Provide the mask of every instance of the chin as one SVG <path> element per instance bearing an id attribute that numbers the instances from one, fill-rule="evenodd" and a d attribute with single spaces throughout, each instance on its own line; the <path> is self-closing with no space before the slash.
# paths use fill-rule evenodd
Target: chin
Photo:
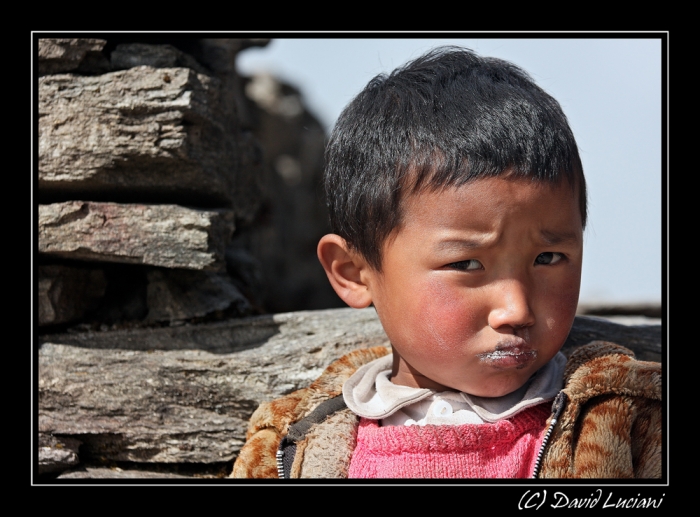
<path id="1" fill-rule="evenodd" d="M 507 395 L 521 388 L 529 378 L 529 377 L 522 382 L 516 382 L 504 383 L 487 389 L 465 390 L 465 393 L 476 396 L 488 398 L 494 398 Z"/>

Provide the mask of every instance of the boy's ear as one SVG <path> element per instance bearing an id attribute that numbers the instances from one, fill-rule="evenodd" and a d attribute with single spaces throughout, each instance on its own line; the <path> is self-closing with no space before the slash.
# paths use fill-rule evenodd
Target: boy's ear
<path id="1" fill-rule="evenodd" d="M 369 269 L 367 262 L 357 253 L 351 251 L 343 238 L 335 234 L 327 234 L 320 239 L 317 249 L 317 255 L 324 269 L 333 288 L 340 298 L 351 307 L 356 308 L 368 307 L 372 302 L 370 290 L 364 281 L 365 277 L 363 272 Z"/>

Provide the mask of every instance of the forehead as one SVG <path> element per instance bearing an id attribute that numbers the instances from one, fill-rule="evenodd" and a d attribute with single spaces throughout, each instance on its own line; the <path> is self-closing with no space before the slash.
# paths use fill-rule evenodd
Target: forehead
<path id="1" fill-rule="evenodd" d="M 498 225 L 511 225 L 521 227 L 537 227 L 543 232 L 581 232 L 582 226 L 578 191 L 566 181 L 555 183 L 535 181 L 529 178 L 516 178 L 503 176 L 473 179 L 463 185 L 444 187 L 433 190 L 424 190 L 407 195 L 402 204 L 400 231 L 410 225 L 419 225 L 426 228 L 453 224 L 471 226 L 476 228 L 491 229 Z"/>

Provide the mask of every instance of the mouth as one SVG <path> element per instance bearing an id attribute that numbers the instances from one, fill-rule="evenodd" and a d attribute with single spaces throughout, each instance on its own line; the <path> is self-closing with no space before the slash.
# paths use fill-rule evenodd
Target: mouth
<path id="1" fill-rule="evenodd" d="M 500 341 L 492 351 L 479 354 L 477 356 L 479 360 L 488 365 L 497 368 L 509 368 L 522 369 L 526 367 L 536 360 L 537 356 L 537 351 L 532 349 L 522 338 L 514 337 L 511 339 Z"/>

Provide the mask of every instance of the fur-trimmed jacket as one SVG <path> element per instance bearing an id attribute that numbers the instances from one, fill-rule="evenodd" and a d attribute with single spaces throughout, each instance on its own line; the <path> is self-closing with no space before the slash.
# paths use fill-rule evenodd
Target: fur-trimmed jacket
<path id="1" fill-rule="evenodd" d="M 610 342 L 596 341 L 577 349 L 569 356 L 564 376 L 564 387 L 553 403 L 539 460 L 532 477 L 543 478 L 661 478 L 662 413 L 661 408 L 661 369 L 659 363 L 638 361 L 630 350 Z M 308 387 L 260 406 L 251 417 L 246 442 L 235 463 L 231 477 L 238 478 L 295 478 L 346 478 L 355 445 L 359 420 L 342 402 L 342 385 L 361 366 L 390 352 L 385 346 L 354 351 L 331 364 L 318 379 Z"/>

